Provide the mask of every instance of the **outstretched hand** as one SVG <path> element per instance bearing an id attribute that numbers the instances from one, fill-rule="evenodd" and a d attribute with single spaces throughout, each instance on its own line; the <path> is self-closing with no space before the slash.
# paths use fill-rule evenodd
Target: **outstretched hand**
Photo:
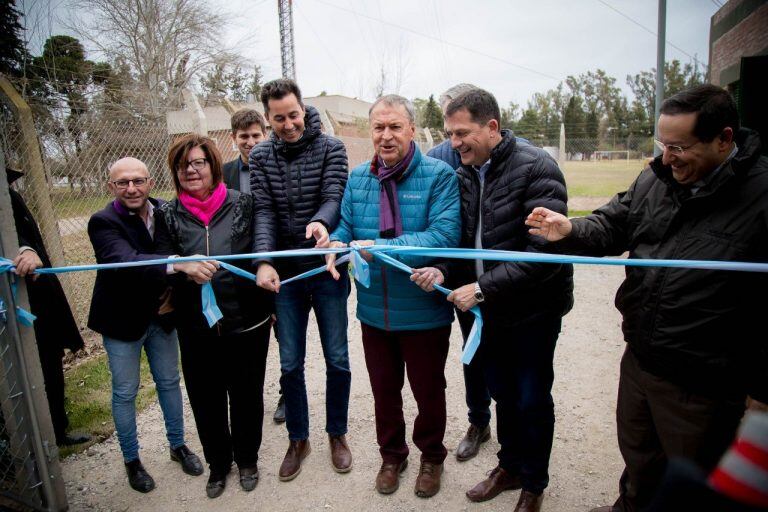
<path id="1" fill-rule="evenodd" d="M 566 216 L 543 207 L 535 207 L 525 220 L 525 224 L 530 227 L 529 232 L 530 234 L 542 237 L 551 242 L 561 240 L 569 236 L 572 230 L 572 223 Z"/>
<path id="2" fill-rule="evenodd" d="M 273 266 L 268 263 L 261 263 L 258 268 L 256 278 L 257 285 L 262 288 L 279 294 L 280 284 L 280 279 L 279 275 Z"/>
<path id="3" fill-rule="evenodd" d="M 184 273 L 197 284 L 204 284 L 210 281 L 219 267 L 219 263 L 216 261 L 211 260 L 207 261 L 188 261 L 173 263 L 172 266 L 175 271 Z M 203 256 L 201 255 L 193 255 L 196 256 Z"/>
<path id="4" fill-rule="evenodd" d="M 310 222 L 306 227 L 305 239 L 309 239 L 314 236 L 316 243 L 315 248 L 327 248 L 329 245 L 329 234 L 327 228 L 320 222 Z"/>
<path id="5" fill-rule="evenodd" d="M 325 254 L 326 264 L 326 270 L 331 273 L 334 280 L 338 280 L 340 278 L 340 274 L 336 268 L 335 264 L 336 260 L 336 254 Z M 329 248 L 343 248 L 348 246 L 345 243 L 338 241 L 334 241 L 329 244 Z"/>
<path id="6" fill-rule="evenodd" d="M 410 280 L 416 284 L 426 292 L 430 292 L 434 291 L 434 285 L 442 285 L 444 281 L 444 277 L 441 271 L 434 267 L 424 267 L 422 268 L 414 269 L 413 273 L 410 277 Z"/>

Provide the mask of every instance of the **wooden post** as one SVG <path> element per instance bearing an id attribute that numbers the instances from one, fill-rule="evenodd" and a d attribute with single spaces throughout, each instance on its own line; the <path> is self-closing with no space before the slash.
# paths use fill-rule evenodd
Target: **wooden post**
<path id="1" fill-rule="evenodd" d="M 198 135 L 207 136 L 208 134 L 207 125 L 207 121 L 202 108 L 195 94 L 188 89 L 184 88 L 182 92 L 185 102 L 186 108 L 192 112 L 193 129 Z"/>
<path id="2" fill-rule="evenodd" d="M 31 197 L 28 203 L 34 213 L 40 228 L 53 266 L 62 266 L 65 262 L 63 247 L 58 228 L 58 224 L 51 199 L 41 150 L 35 127 L 31 109 L 4 75 L 0 74 L 0 93 L 7 98 L 18 119 L 19 128 L 22 136 L 21 159 L 21 167 L 20 171 L 24 172 L 24 180 Z"/>

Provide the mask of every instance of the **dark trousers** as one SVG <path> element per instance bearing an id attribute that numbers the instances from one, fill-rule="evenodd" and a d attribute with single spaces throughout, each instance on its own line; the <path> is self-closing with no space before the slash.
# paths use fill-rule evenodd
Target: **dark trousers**
<path id="1" fill-rule="evenodd" d="M 448 453 L 443 443 L 446 426 L 446 383 L 444 372 L 449 347 L 450 325 L 430 330 L 414 331 L 386 331 L 362 324 L 362 336 L 365 358 L 374 398 L 377 438 L 383 462 L 399 464 L 408 457 L 409 451 L 405 437 L 405 423 L 403 413 L 402 391 L 406 372 L 418 409 L 413 429 L 413 442 L 422 451 L 421 460 L 434 463 L 442 463 Z"/>
<path id="2" fill-rule="evenodd" d="M 262 438 L 263 410 L 263 391 L 270 326 L 268 322 L 245 333 L 221 336 L 205 336 L 198 333 L 178 332 L 183 373 L 187 391 L 206 461 L 212 471 L 227 472 L 233 461 L 241 468 L 256 465 Z"/>
<path id="3" fill-rule="evenodd" d="M 746 396 L 713 398 L 692 393 L 677 385 L 642 369 L 633 353 L 627 348 L 622 358 L 617 407 L 617 430 L 619 447 L 626 466 L 620 481 L 620 495 L 614 506 L 626 512 L 632 512 L 644 509 L 659 488 L 669 459 L 675 457 L 691 460 L 708 473 L 717 463 L 734 438 L 745 407 Z"/>
<path id="4" fill-rule="evenodd" d="M 554 352 L 562 321 L 558 317 L 540 320 L 512 327 L 503 327 L 490 321 L 484 325 L 482 341 L 475 358 L 480 358 L 485 372 L 486 382 L 492 397 L 496 402 L 497 436 L 501 447 L 498 453 L 499 465 L 508 472 L 520 475 L 523 489 L 539 494 L 547 487 L 549 479 L 548 468 L 553 438 L 555 417 L 551 390 L 554 378 L 553 365 Z"/>
<path id="5" fill-rule="evenodd" d="M 63 351 L 59 348 L 55 348 L 45 347 L 38 344 L 38 350 L 51 419 L 53 426 L 56 442 L 60 444 L 65 437 L 68 425 L 68 420 L 65 409 L 65 399 L 63 365 Z"/>
<path id="6" fill-rule="evenodd" d="M 491 415 L 490 404 L 491 406 L 491 396 L 485 381 L 484 370 L 482 364 L 477 357 L 468 365 L 463 365 L 463 374 L 465 386 L 465 398 L 468 409 L 468 417 L 469 423 L 483 429 L 490 423 Z M 463 349 L 472 327 L 475 317 L 470 313 L 462 313 L 457 310 L 457 314 L 464 342 L 461 349 Z"/>

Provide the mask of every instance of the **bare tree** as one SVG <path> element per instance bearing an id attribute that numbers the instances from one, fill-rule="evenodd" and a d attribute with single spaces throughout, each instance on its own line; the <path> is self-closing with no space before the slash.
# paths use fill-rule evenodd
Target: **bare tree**
<path id="1" fill-rule="evenodd" d="M 203 0 L 69 0 L 70 12 L 88 12 L 87 19 L 69 20 L 70 27 L 112 61 L 122 61 L 130 67 L 133 82 L 127 90 L 133 95 L 132 102 L 142 113 L 157 117 L 170 108 L 178 108 L 182 103 L 181 90 L 190 86 L 197 75 L 216 64 L 223 66 L 237 60 L 237 56 L 224 45 L 217 31 L 226 24 L 221 13 L 213 12 Z"/>

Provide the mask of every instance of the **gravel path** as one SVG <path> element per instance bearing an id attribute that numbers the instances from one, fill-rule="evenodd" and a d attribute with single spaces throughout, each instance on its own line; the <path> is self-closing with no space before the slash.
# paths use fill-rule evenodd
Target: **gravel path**
<path id="1" fill-rule="evenodd" d="M 389 496 L 378 495 L 372 486 L 380 461 L 375 441 L 373 403 L 363 357 L 359 321 L 350 324 L 350 351 L 353 375 L 348 436 L 354 458 L 354 470 L 343 476 L 332 472 L 324 429 L 324 368 L 315 322 L 311 319 L 306 368 L 310 402 L 312 454 L 306 459 L 302 473 L 292 482 L 278 482 L 277 471 L 288 442 L 285 429 L 270 420 L 277 399 L 278 359 L 275 344 L 270 347 L 265 396 L 264 440 L 260 453 L 261 482 L 251 494 L 240 490 L 234 470 L 223 497 L 210 501 L 203 492 L 207 476 L 188 477 L 169 459 L 159 405 L 153 404 L 138 419 L 142 461 L 157 482 L 157 489 L 144 496 L 129 488 L 115 436 L 62 462 L 71 510 L 149 511 L 358 510 L 424 510 L 447 511 L 513 509 L 519 492 L 508 492 L 485 504 L 471 504 L 463 494 L 496 465 L 495 419 L 492 440 L 483 446 L 477 458 L 459 464 L 451 453 L 447 460 L 441 493 L 429 500 L 417 499 L 412 490 L 418 468 L 418 450 L 412 447 L 409 467 L 404 474 L 399 491 Z M 624 274 L 621 268 L 581 266 L 576 269 L 576 307 L 566 318 L 556 354 L 554 394 L 557 420 L 550 470 L 551 480 L 544 503 L 544 511 L 576 511 L 613 502 L 622 465 L 615 438 L 614 410 L 620 357 L 623 350 L 619 325 L 620 318 L 613 306 L 613 296 Z M 457 326 L 452 332 L 452 346 L 446 373 L 448 381 L 448 426 L 445 441 L 450 452 L 454 451 L 467 426 L 460 361 L 460 334 Z M 185 408 L 188 445 L 202 455 L 189 407 Z M 407 386 L 404 394 L 407 422 L 412 422 L 416 408 Z M 350 300 L 350 312 L 354 311 L 354 292 Z"/>

